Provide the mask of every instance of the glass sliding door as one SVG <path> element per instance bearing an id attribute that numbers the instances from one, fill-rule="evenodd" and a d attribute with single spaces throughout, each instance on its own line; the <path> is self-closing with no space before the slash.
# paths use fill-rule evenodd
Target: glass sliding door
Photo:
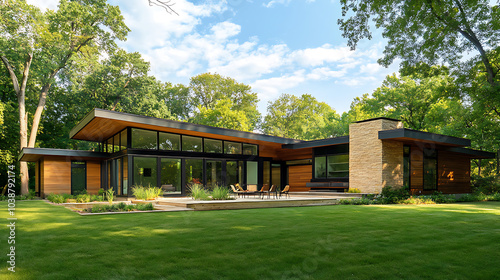
<path id="1" fill-rule="evenodd" d="M 206 183 L 208 187 L 222 186 L 222 161 L 218 160 L 206 160 Z"/>
<path id="2" fill-rule="evenodd" d="M 128 195 L 128 157 L 124 156 L 126 157 L 123 157 L 123 170 L 122 187 L 122 194 L 124 195 Z"/>
<path id="3" fill-rule="evenodd" d="M 203 160 L 201 159 L 186 159 L 185 162 L 185 168 L 186 184 L 203 184 Z"/>
<path id="4" fill-rule="evenodd" d="M 272 185 L 275 185 L 276 187 L 281 188 L 281 165 L 279 164 L 272 164 Z"/>
<path id="5" fill-rule="evenodd" d="M 247 171 L 246 175 L 247 179 L 247 185 L 257 185 L 258 183 L 258 162 L 254 161 L 247 161 Z"/>
<path id="6" fill-rule="evenodd" d="M 237 184 L 237 183 L 241 185 L 240 167 L 239 166 L 238 161 L 227 161 L 226 164 L 226 185 L 233 185 Z"/>
<path id="7" fill-rule="evenodd" d="M 114 177 L 114 182 L 116 182 L 114 190 L 116 195 L 122 195 L 122 171 L 122 164 L 121 166 L 122 160 L 123 159 L 119 158 L 115 160 L 113 165 L 114 169 L 113 171 Z"/>
<path id="8" fill-rule="evenodd" d="M 181 159 L 167 158 L 161 158 L 161 186 L 165 194 L 181 194 Z"/>
<path id="9" fill-rule="evenodd" d="M 157 187 L 157 157 L 134 157 L 133 162 L 134 166 L 133 167 L 134 172 L 133 183 L 134 186 L 142 186 L 146 187 L 150 186 L 153 187 Z"/>

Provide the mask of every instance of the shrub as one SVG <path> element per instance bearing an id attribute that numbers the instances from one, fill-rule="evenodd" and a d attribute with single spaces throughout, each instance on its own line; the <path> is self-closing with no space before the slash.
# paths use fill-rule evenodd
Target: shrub
<path id="1" fill-rule="evenodd" d="M 106 192 L 106 198 L 111 205 L 114 199 L 114 190 L 110 188 L 110 190 L 109 188 Z"/>
<path id="2" fill-rule="evenodd" d="M 413 196 L 406 199 L 402 200 L 401 200 L 397 203 L 402 204 L 436 204 L 431 198 L 423 196 L 420 196 L 414 197 Z"/>
<path id="3" fill-rule="evenodd" d="M 386 186 L 382 189 L 380 201 L 384 204 L 393 204 L 397 203 L 402 200 L 406 200 L 406 199 L 410 198 L 409 188 L 407 187 L 403 187 L 395 189 L 394 189 L 390 186 Z"/>
<path id="4" fill-rule="evenodd" d="M 134 205 L 126 205 L 126 208 L 125 206 L 124 211 L 132 211 L 137 207 Z"/>
<path id="5" fill-rule="evenodd" d="M 472 175 L 471 177 L 473 194 L 474 193 L 479 194 L 479 193 L 488 194 L 492 194 L 500 192 L 500 176 L 498 175 L 494 175 L 482 177 L 480 177 L 477 175 Z"/>
<path id="6" fill-rule="evenodd" d="M 100 202 L 104 201 L 104 200 L 103 196 L 99 195 L 91 195 L 90 197 L 90 201 L 98 201 Z"/>
<path id="7" fill-rule="evenodd" d="M 67 199 L 63 195 L 57 194 L 49 194 L 47 197 L 47 199 L 53 203 L 65 203 Z"/>
<path id="8" fill-rule="evenodd" d="M 362 193 L 360 192 L 362 191 L 357 188 L 350 188 L 345 192 L 350 193 Z"/>
<path id="9" fill-rule="evenodd" d="M 341 199 L 339 200 L 339 204 L 344 205 L 368 205 L 373 203 L 373 201 L 369 199 L 363 198 L 355 198 L 351 199 Z"/>
<path id="10" fill-rule="evenodd" d="M 461 195 L 459 198 L 458 197 L 456 201 L 459 202 L 470 202 L 477 201 L 477 199 L 476 195 L 472 194 L 465 194 Z"/>
<path id="11" fill-rule="evenodd" d="M 142 211 L 147 211 L 154 210 L 154 208 L 152 204 L 153 203 L 149 203 L 145 204 L 138 204 L 136 207 L 137 210 Z"/>
<path id="12" fill-rule="evenodd" d="M 123 202 L 120 202 L 117 206 L 118 209 L 123 210 L 125 209 L 127 205 Z"/>
<path id="13" fill-rule="evenodd" d="M 440 192 L 437 191 L 428 197 L 436 203 L 453 203 L 457 201 L 453 195 L 445 195 Z"/>
<path id="14" fill-rule="evenodd" d="M 136 199 L 145 200 L 150 200 L 155 199 L 159 197 L 163 194 L 163 190 L 161 188 L 151 187 L 152 186 L 145 187 L 138 185 L 140 186 L 134 186 L 132 190 L 133 194 L 136 198 Z"/>
<path id="15" fill-rule="evenodd" d="M 79 203 L 86 203 L 90 202 L 91 198 L 91 196 L 87 194 L 79 194 L 81 195 L 77 195 L 76 200 Z"/>
<path id="16" fill-rule="evenodd" d="M 230 193 L 229 189 L 224 187 L 218 186 L 217 186 L 213 188 L 212 195 L 212 199 L 215 200 L 227 200 L 231 199 Z"/>
<path id="17" fill-rule="evenodd" d="M 204 189 L 202 185 L 198 184 L 192 184 L 192 185 L 188 187 L 190 194 L 191 197 L 196 200 L 210 200 L 209 193 L 208 191 Z"/>
<path id="18" fill-rule="evenodd" d="M 488 200 L 491 201 L 500 201 L 500 193 L 494 193 L 496 194 L 492 194 L 488 196 Z"/>
<path id="19" fill-rule="evenodd" d="M 98 213 L 102 212 L 102 209 L 100 205 L 96 204 L 95 205 L 94 204 L 90 210 L 91 213 Z"/>

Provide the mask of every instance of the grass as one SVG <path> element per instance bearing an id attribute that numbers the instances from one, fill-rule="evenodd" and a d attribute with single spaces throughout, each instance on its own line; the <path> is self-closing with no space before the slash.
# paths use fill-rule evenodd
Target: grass
<path id="1" fill-rule="evenodd" d="M 16 274 L 8 273 L 6 261 L 8 227 L 0 226 L 2 264 L 0 274 L 0 279 L 496 279 L 500 273 L 498 262 L 500 258 L 500 202 L 424 205 L 373 205 L 365 206 L 347 205 L 241 210 L 146 213 L 127 215 L 81 216 L 60 206 L 50 205 L 42 201 L 17 201 L 16 206 L 17 225 L 16 230 Z M 6 202 L 0 202 L 0 217 L 5 225 L 8 215 Z"/>

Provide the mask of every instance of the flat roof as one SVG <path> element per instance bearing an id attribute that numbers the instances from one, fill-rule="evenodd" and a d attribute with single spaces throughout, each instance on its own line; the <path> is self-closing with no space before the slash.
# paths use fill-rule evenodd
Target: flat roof
<path id="1" fill-rule="evenodd" d="M 458 147 L 452 147 L 447 149 L 447 151 L 458 153 L 462 154 L 467 155 L 471 158 L 478 159 L 488 159 L 495 158 L 495 153 L 488 152 L 466 148 Z"/>
<path id="2" fill-rule="evenodd" d="M 127 127 L 133 127 L 161 131 L 197 136 L 227 140 L 238 140 L 234 138 L 244 139 L 248 143 L 269 142 L 279 144 L 289 144 L 303 142 L 299 140 L 262 134 L 215 127 L 178 121 L 156 118 L 106 110 L 96 108 L 90 112 L 70 131 L 69 135 L 71 139 L 85 140 L 88 141 L 101 142 Z"/>
<path id="3" fill-rule="evenodd" d="M 58 156 L 74 158 L 93 158 L 102 159 L 109 158 L 110 154 L 99 152 L 79 150 L 60 149 L 42 148 L 23 148 L 18 157 L 19 161 L 33 162 L 38 161 L 41 157 L 48 156 Z"/>
<path id="4" fill-rule="evenodd" d="M 396 119 L 385 117 L 375 117 L 377 118 L 373 118 L 364 120 L 357 121 L 353 123 L 360 123 L 372 121 L 377 120 L 381 120 L 379 119 L 394 121 L 399 122 L 402 120 Z"/>
<path id="5" fill-rule="evenodd" d="M 456 147 L 465 146 L 471 146 L 471 140 L 467 139 L 426 132 L 403 128 L 400 129 L 386 130 L 378 132 L 379 139 L 384 140 L 388 140 L 388 139 L 401 141 L 408 142 L 418 142 L 433 143 L 448 146 L 458 146 Z"/>
<path id="6" fill-rule="evenodd" d="M 312 148 L 331 145 L 348 144 L 349 142 L 349 136 L 343 136 L 339 137 L 329 138 L 317 140 L 305 141 L 300 143 L 292 144 L 288 144 L 282 145 L 282 148 L 287 149 L 295 149 L 308 148 Z"/>

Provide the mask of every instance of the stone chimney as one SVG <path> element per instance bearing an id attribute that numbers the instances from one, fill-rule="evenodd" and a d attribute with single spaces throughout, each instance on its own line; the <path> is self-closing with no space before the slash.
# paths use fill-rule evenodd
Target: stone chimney
<path id="1" fill-rule="evenodd" d="M 349 129 L 349 188 L 357 188 L 363 193 L 381 193 L 383 186 L 389 186 L 398 187 L 403 185 L 403 143 L 395 141 L 385 140 L 383 141 L 378 138 L 378 132 L 384 130 L 390 130 L 403 128 L 402 122 L 398 120 L 387 118 L 376 118 L 357 122 L 350 124 Z"/>

